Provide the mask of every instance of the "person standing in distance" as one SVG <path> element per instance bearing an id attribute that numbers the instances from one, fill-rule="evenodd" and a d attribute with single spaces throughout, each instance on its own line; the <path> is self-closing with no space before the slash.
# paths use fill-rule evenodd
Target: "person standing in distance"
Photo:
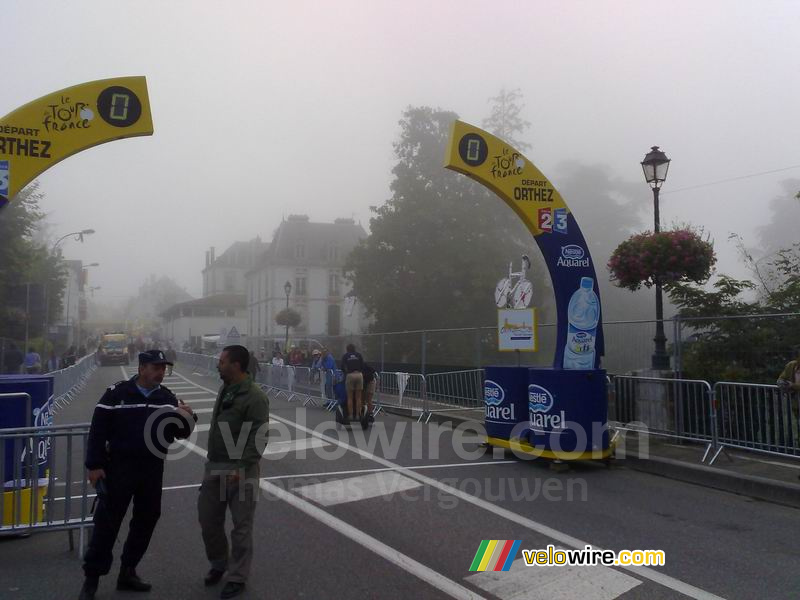
<path id="1" fill-rule="evenodd" d="M 133 499 L 133 507 L 128 536 L 123 549 L 117 589 L 142 592 L 151 590 L 151 585 L 138 577 L 136 567 L 146 551 L 160 514 L 164 459 L 169 445 L 176 439 L 190 436 L 197 418 L 190 407 L 181 401 L 167 388 L 161 385 L 168 362 L 163 352 L 154 349 L 139 354 L 138 375 L 110 386 L 95 407 L 88 438 L 85 464 L 91 484 L 97 489 L 99 502 L 94 515 L 94 529 L 82 566 L 86 577 L 78 600 L 93 600 L 98 587 L 99 578 L 109 572 L 113 559 L 112 551 L 123 519 Z"/>
<path id="2" fill-rule="evenodd" d="M 351 343 L 346 346 L 346 352 L 343 356 L 341 362 L 341 369 L 345 374 L 345 385 L 347 396 L 347 413 L 344 419 L 354 418 L 358 419 L 361 415 L 361 405 L 362 393 L 364 386 L 364 380 L 363 376 L 364 364 L 363 358 L 361 354 L 357 352 L 354 345 Z"/>
<path id="3" fill-rule="evenodd" d="M 210 569 L 203 580 L 206 586 L 217 585 L 227 570 L 227 581 L 219 597 L 226 599 L 242 594 L 250 571 L 253 554 L 252 534 L 255 508 L 259 493 L 260 460 L 266 446 L 269 405 L 267 396 L 248 374 L 250 355 L 244 346 L 234 345 L 225 347 L 219 357 L 218 370 L 223 383 L 220 389 L 213 409 L 208 440 L 208 451 L 198 503 L 198 516 Z M 230 510 L 233 523 L 231 535 L 231 553 L 225 530 L 226 510 Z M 245 441 L 241 444 L 241 436 L 245 436 Z"/>

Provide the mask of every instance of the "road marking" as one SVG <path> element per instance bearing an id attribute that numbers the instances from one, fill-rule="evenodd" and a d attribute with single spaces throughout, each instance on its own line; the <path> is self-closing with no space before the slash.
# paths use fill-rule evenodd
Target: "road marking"
<path id="1" fill-rule="evenodd" d="M 198 409 L 193 409 L 194 414 L 202 414 L 213 413 L 214 408 L 196 408 Z"/>
<path id="2" fill-rule="evenodd" d="M 199 403 L 211 403 L 216 402 L 216 398 L 190 398 L 186 403 L 191 405 Z"/>
<path id="3" fill-rule="evenodd" d="M 293 488 L 293 492 L 298 493 L 322 506 L 330 506 L 384 496 L 422 487 L 422 484 L 396 472 L 381 472 L 368 475 L 335 480 Z"/>
<path id="4" fill-rule="evenodd" d="M 519 461 L 514 460 L 512 461 L 500 461 L 469 463 L 438 464 L 422 465 L 411 467 L 399 467 L 349 470 L 294 474 L 275 476 L 262 478 L 268 480 L 337 476 L 343 475 L 373 473 L 384 472 L 395 472 L 408 469 L 415 470 L 435 469 L 444 468 L 463 467 L 492 466 L 500 464 L 519 464 Z"/>
<path id="5" fill-rule="evenodd" d="M 466 577 L 465 580 L 502 600 L 570 600 L 577 597 L 586 600 L 612 600 L 641 584 L 642 582 L 626 574 L 607 567 L 599 566 L 538 566 L 528 567 L 522 558 L 514 561 L 508 572 L 487 571 Z"/>
<path id="6" fill-rule="evenodd" d="M 576 549 L 584 549 L 587 545 L 597 550 L 601 548 L 531 519 L 522 516 L 434 479 L 428 477 L 347 443 L 320 433 L 289 420 L 273 414 L 269 417 L 313 436 L 356 453 L 363 457 L 388 467 L 392 467 L 411 478 L 450 494 L 500 517 L 548 537 L 561 544 Z M 723 600 L 721 597 L 649 567 L 620 566 L 620 568 L 697 600 Z M 199 387 L 206 389 L 195 383 Z"/>
<path id="7" fill-rule="evenodd" d="M 314 519 L 336 531 L 391 563 L 413 575 L 453 598 L 468 600 L 485 600 L 483 596 L 470 590 L 459 583 L 450 579 L 349 524 L 331 515 L 322 509 L 313 505 L 309 502 L 266 481 L 260 480 L 261 489 L 280 499 Z M 178 441 L 196 453 L 205 456 L 206 451 L 191 442 L 184 440 Z"/>
<path id="8" fill-rule="evenodd" d="M 327 442 L 311 437 L 306 438 L 301 438 L 269 443 L 261 455 L 289 453 L 304 451 L 309 449 L 328 446 Z"/>

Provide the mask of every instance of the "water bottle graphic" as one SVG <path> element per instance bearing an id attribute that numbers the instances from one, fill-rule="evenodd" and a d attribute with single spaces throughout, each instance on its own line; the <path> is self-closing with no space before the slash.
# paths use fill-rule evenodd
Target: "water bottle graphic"
<path id="1" fill-rule="evenodd" d="M 595 362 L 595 337 L 600 314 L 599 300 L 593 289 L 594 278 L 582 277 L 579 288 L 573 293 L 568 306 L 568 331 L 563 363 L 563 369 L 593 369 Z"/>

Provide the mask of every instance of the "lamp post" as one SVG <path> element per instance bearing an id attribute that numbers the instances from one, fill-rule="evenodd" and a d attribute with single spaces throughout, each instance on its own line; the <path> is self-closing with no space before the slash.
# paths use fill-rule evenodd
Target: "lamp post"
<path id="1" fill-rule="evenodd" d="M 654 209 L 654 233 L 660 233 L 659 194 L 660 188 L 666 179 L 670 163 L 670 159 L 658 147 L 654 145 L 641 163 L 646 181 L 651 187 L 653 191 Z M 670 360 L 666 350 L 666 337 L 664 333 L 662 285 L 659 277 L 655 275 L 656 301 L 656 334 L 654 339 L 655 351 L 652 357 L 651 366 L 653 370 L 670 370 Z"/>
<path id="2" fill-rule="evenodd" d="M 292 284 L 287 280 L 284 286 L 284 290 L 286 295 L 286 309 L 288 312 L 289 304 L 289 297 L 291 293 L 292 288 Z M 288 320 L 288 313 L 285 333 L 285 337 L 284 352 L 288 352 L 289 327 Z"/>
<path id="3" fill-rule="evenodd" d="M 48 293 L 47 278 L 45 277 L 43 284 L 44 306 L 44 330 L 42 334 L 42 344 L 43 342 L 42 354 L 46 356 L 47 350 L 46 346 L 49 340 L 48 323 L 49 302 Z M 72 236 L 75 236 L 74 239 L 82 243 L 84 240 L 84 236 L 94 234 L 96 230 L 90 229 L 85 229 L 78 231 L 69 233 L 62 236 L 54 243 L 51 250 L 51 254 L 55 255 L 57 249 L 60 243 Z"/>
<path id="4" fill-rule="evenodd" d="M 94 267 L 100 266 L 98 262 L 94 262 L 83 266 L 81 272 L 81 280 L 79 283 L 78 319 L 77 336 L 77 343 L 80 348 L 83 334 L 83 309 L 86 305 L 86 297 L 84 289 L 88 281 L 88 269 Z M 95 288 L 90 287 L 89 289 L 93 296 L 94 289 L 99 289 L 99 287 Z"/>

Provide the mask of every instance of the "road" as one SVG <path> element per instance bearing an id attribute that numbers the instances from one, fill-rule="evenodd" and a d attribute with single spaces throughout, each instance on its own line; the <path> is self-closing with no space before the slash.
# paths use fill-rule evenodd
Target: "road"
<path id="1" fill-rule="evenodd" d="M 588 600 L 686 598 L 796 598 L 800 587 L 800 547 L 797 543 L 797 510 L 630 470 L 620 461 L 612 469 L 590 464 L 574 465 L 568 472 L 552 472 L 546 463 L 521 460 L 503 452 L 483 450 L 474 433 L 433 424 L 423 426 L 401 417 L 381 414 L 371 431 L 337 429 L 329 412 L 271 397 L 271 435 L 262 466 L 261 496 L 255 519 L 255 559 L 245 598 L 479 598 L 498 599 L 579 598 Z M 155 586 L 147 598 L 216 598 L 221 587 L 205 588 L 201 579 L 207 568 L 197 519 L 196 500 L 212 407 L 219 381 L 179 367 L 165 384 L 199 413 L 198 433 L 188 442 L 175 446 L 166 467 L 161 521 L 138 572 Z M 76 598 L 83 577 L 76 554 L 68 551 L 65 532 L 52 532 L 21 539 L 0 538 L 0 599 Z M 667 563 L 662 567 L 526 567 L 519 551 L 509 572 L 470 573 L 469 568 L 483 539 L 521 540 L 521 549 L 559 548 L 664 549 Z M 134 373 L 133 367 L 100 367 L 80 397 L 57 416 L 57 424 L 86 421 L 106 386 Z M 97 598 L 132 598 L 114 590 L 114 576 L 103 578 Z"/>

